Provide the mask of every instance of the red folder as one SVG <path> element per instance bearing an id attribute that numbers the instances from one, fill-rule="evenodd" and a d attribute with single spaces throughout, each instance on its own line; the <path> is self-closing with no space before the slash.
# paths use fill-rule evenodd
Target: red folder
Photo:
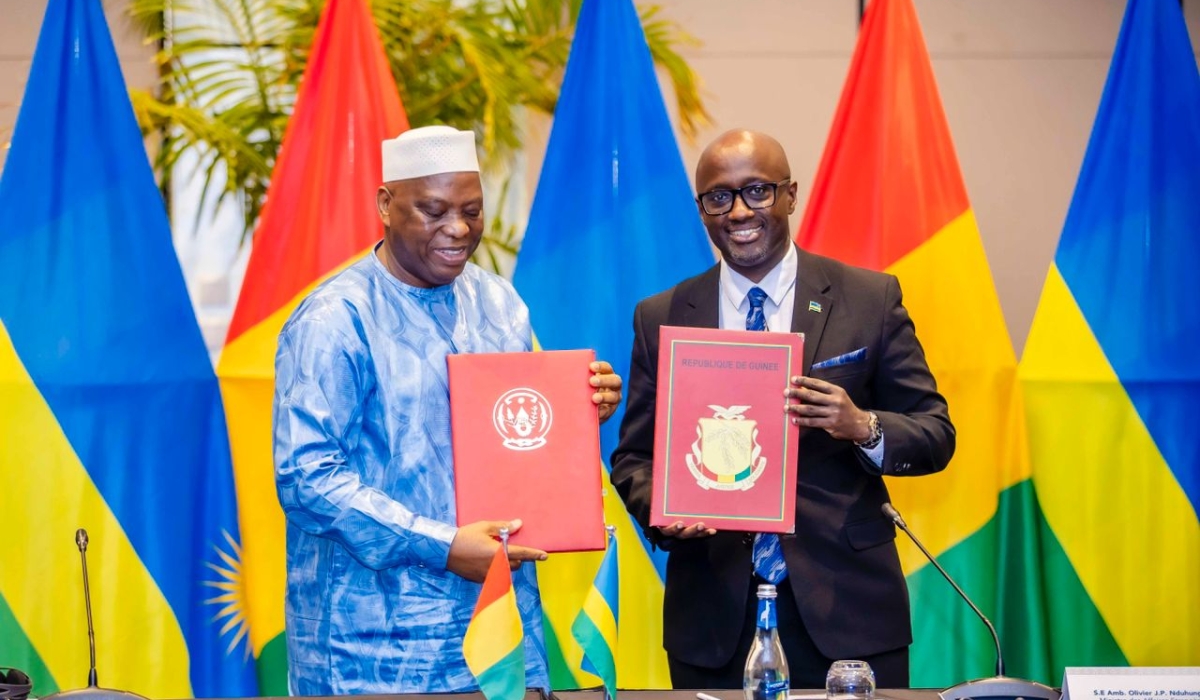
<path id="1" fill-rule="evenodd" d="M 523 526 L 509 541 L 551 552 L 604 550 L 605 543 L 598 413 L 591 399 L 594 389 L 588 384 L 595 355 L 591 350 L 448 355 L 448 367 L 457 514 L 459 526 L 482 520 L 523 520 Z"/>
<path id="2" fill-rule="evenodd" d="M 802 373 L 803 334 L 688 328 L 662 326 L 660 334 L 651 525 L 667 526 L 679 521 L 688 524 L 700 523 L 718 529 L 782 533 L 794 533 L 798 429 L 784 410 L 789 377 Z"/>

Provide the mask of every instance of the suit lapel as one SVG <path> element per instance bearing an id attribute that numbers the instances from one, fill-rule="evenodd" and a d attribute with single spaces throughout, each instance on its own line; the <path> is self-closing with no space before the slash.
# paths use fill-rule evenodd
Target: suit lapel
<path id="1" fill-rule="evenodd" d="M 692 280 L 692 284 L 679 291 L 677 303 L 673 304 L 668 316 L 668 325 L 707 328 L 719 328 L 719 263 Z"/>
<path id="2" fill-rule="evenodd" d="M 833 298 L 829 294 L 831 286 L 819 258 L 797 247 L 798 259 L 798 267 L 793 310 L 792 331 L 805 334 L 803 370 L 804 375 L 808 375 L 833 305 Z"/>

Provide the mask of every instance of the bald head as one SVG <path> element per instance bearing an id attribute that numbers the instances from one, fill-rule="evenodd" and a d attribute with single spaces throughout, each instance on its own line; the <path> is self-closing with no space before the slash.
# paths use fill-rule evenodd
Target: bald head
<path id="1" fill-rule="evenodd" d="M 784 149 L 776 139 L 764 133 L 743 129 L 735 129 L 722 133 L 704 149 L 697 164 L 696 173 L 696 186 L 700 193 L 717 186 L 729 186 L 725 184 L 711 185 L 709 181 L 720 176 L 733 161 L 741 161 L 761 170 L 766 180 L 777 181 L 790 177 L 790 169 Z"/>
<path id="2" fill-rule="evenodd" d="M 697 163 L 696 182 L 701 218 L 713 242 L 730 268 L 755 282 L 759 281 L 784 258 L 791 243 L 788 228 L 788 217 L 795 209 L 797 186 L 790 178 L 790 168 L 782 146 L 773 138 L 763 133 L 747 130 L 733 130 L 722 134 L 706 147 Z"/>

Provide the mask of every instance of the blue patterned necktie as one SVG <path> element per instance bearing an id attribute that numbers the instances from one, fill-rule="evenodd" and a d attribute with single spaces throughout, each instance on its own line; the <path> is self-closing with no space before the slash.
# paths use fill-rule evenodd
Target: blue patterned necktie
<path id="1" fill-rule="evenodd" d="M 771 533 L 760 533 L 755 536 L 752 552 L 753 571 L 764 580 L 772 584 L 777 584 L 787 576 L 787 569 L 778 535 Z M 750 305 L 746 320 L 746 329 L 750 331 L 763 331 L 767 330 L 763 305 L 768 295 L 761 288 L 753 287 L 747 294 Z"/>

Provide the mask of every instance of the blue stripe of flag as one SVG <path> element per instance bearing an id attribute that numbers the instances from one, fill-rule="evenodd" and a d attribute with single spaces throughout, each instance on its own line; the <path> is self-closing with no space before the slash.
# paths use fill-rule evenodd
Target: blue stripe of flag
<path id="1" fill-rule="evenodd" d="M 632 320 L 635 303 L 711 266 L 714 259 L 697 210 L 659 87 L 638 14 L 632 0 L 589 0 L 583 3 L 528 225 L 512 281 L 530 309 L 533 329 L 544 349 L 595 348 L 598 358 L 610 362 L 619 375 L 628 377 L 632 338 Z M 625 404 L 601 429 L 602 451 L 606 458 L 614 449 Z M 665 576 L 665 555 L 647 549 L 661 576 Z"/>
<path id="2" fill-rule="evenodd" d="M 1055 261 L 1095 335 L 1144 422 L 1193 507 L 1200 514 L 1200 466 L 1194 440 L 1195 407 L 1200 404 L 1200 365 L 1194 360 L 1200 343 L 1200 310 L 1196 269 L 1200 254 L 1200 73 L 1179 4 L 1154 0 L 1130 0 L 1084 161 L 1057 252 Z"/>

